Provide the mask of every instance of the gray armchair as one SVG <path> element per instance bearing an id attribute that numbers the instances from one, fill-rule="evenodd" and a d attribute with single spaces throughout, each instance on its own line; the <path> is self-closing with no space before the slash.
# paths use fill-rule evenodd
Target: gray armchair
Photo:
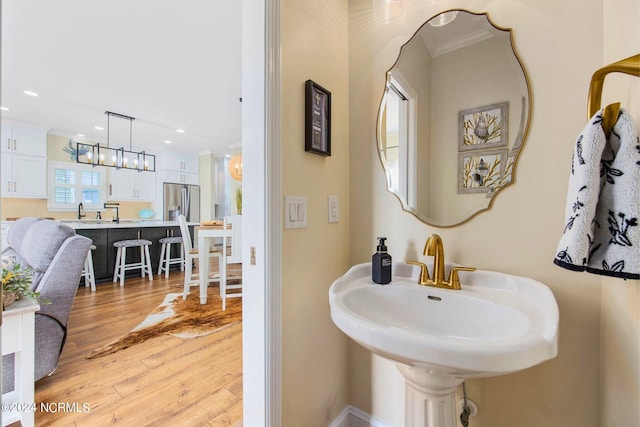
<path id="1" fill-rule="evenodd" d="M 8 246 L 2 253 L 3 258 L 12 257 L 24 267 L 31 267 L 34 272 L 31 289 L 41 293 L 41 300 L 48 300 L 50 304 L 41 304 L 40 310 L 35 313 L 35 381 L 51 374 L 55 370 L 66 339 L 67 322 L 77 290 L 86 257 L 92 242 L 86 237 L 77 235 L 72 228 L 60 222 L 29 217 L 18 220 L 10 228 L 7 237 Z M 14 370 L 13 355 L 6 355 L 2 360 L 3 393 L 13 390 L 13 374 Z"/>

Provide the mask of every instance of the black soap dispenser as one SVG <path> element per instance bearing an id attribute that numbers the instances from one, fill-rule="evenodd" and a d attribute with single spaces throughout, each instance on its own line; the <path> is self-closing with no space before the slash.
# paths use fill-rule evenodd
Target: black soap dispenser
<path id="1" fill-rule="evenodd" d="M 387 252 L 387 248 L 385 244 L 386 237 L 377 237 L 379 243 L 377 247 L 377 252 L 372 257 L 372 281 L 378 284 L 387 284 L 391 282 L 392 264 L 392 257 Z"/>

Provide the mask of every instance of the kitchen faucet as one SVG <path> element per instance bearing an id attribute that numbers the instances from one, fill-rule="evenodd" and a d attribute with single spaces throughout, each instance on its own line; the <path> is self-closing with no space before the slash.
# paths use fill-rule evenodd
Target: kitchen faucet
<path id="1" fill-rule="evenodd" d="M 83 204 L 81 203 L 79 203 L 78 208 L 78 220 L 80 220 L 84 217 L 86 217 L 86 213 L 82 213 L 83 211 Z"/>
<path id="2" fill-rule="evenodd" d="M 119 223 L 119 203 L 111 202 L 105 202 L 104 204 L 104 208 L 107 209 L 115 209 L 116 211 L 116 215 L 114 219 L 113 218 L 113 222 L 118 223 Z"/>

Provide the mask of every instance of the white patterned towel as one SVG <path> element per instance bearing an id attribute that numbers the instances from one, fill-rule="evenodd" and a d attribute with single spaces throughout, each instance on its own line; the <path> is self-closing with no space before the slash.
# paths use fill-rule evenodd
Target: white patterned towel
<path id="1" fill-rule="evenodd" d="M 602 127 L 602 110 L 598 111 L 591 119 L 577 140 L 573 155 L 566 207 L 566 225 L 558 247 L 554 264 L 575 271 L 583 271 L 628 279 L 640 279 L 640 141 L 632 120 L 625 110 L 621 109 L 611 135 L 607 140 Z"/>

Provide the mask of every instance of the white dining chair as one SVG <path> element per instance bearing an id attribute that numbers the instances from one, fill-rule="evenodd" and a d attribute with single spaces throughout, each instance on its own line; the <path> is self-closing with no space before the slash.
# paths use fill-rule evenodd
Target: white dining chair
<path id="1" fill-rule="evenodd" d="M 224 250 L 227 251 L 226 264 L 233 264 L 242 263 L 242 215 L 233 215 L 224 218 L 224 229 L 231 228 L 230 239 L 230 246 L 228 251 L 225 246 Z M 226 298 L 238 297 L 242 297 L 242 278 L 240 283 L 229 285 L 226 283 L 229 279 L 229 275 L 227 272 L 226 276 L 226 280 L 220 280 L 220 293 L 222 301 L 222 311 L 226 310 Z M 228 292 L 230 290 L 233 292 Z"/>
<path id="2" fill-rule="evenodd" d="M 198 273 L 194 273 L 194 261 L 197 260 L 199 255 L 197 247 L 194 248 L 186 219 L 183 215 L 179 215 L 178 220 L 183 241 L 183 246 L 185 266 L 184 271 L 184 280 L 183 299 L 186 299 L 191 287 L 192 283 L 199 284 L 199 278 Z M 212 248 L 209 253 L 208 258 L 208 262 L 213 257 L 217 257 L 219 266 L 221 265 L 222 255 L 221 251 Z M 220 279 L 210 279 L 209 282 L 215 281 Z"/>

